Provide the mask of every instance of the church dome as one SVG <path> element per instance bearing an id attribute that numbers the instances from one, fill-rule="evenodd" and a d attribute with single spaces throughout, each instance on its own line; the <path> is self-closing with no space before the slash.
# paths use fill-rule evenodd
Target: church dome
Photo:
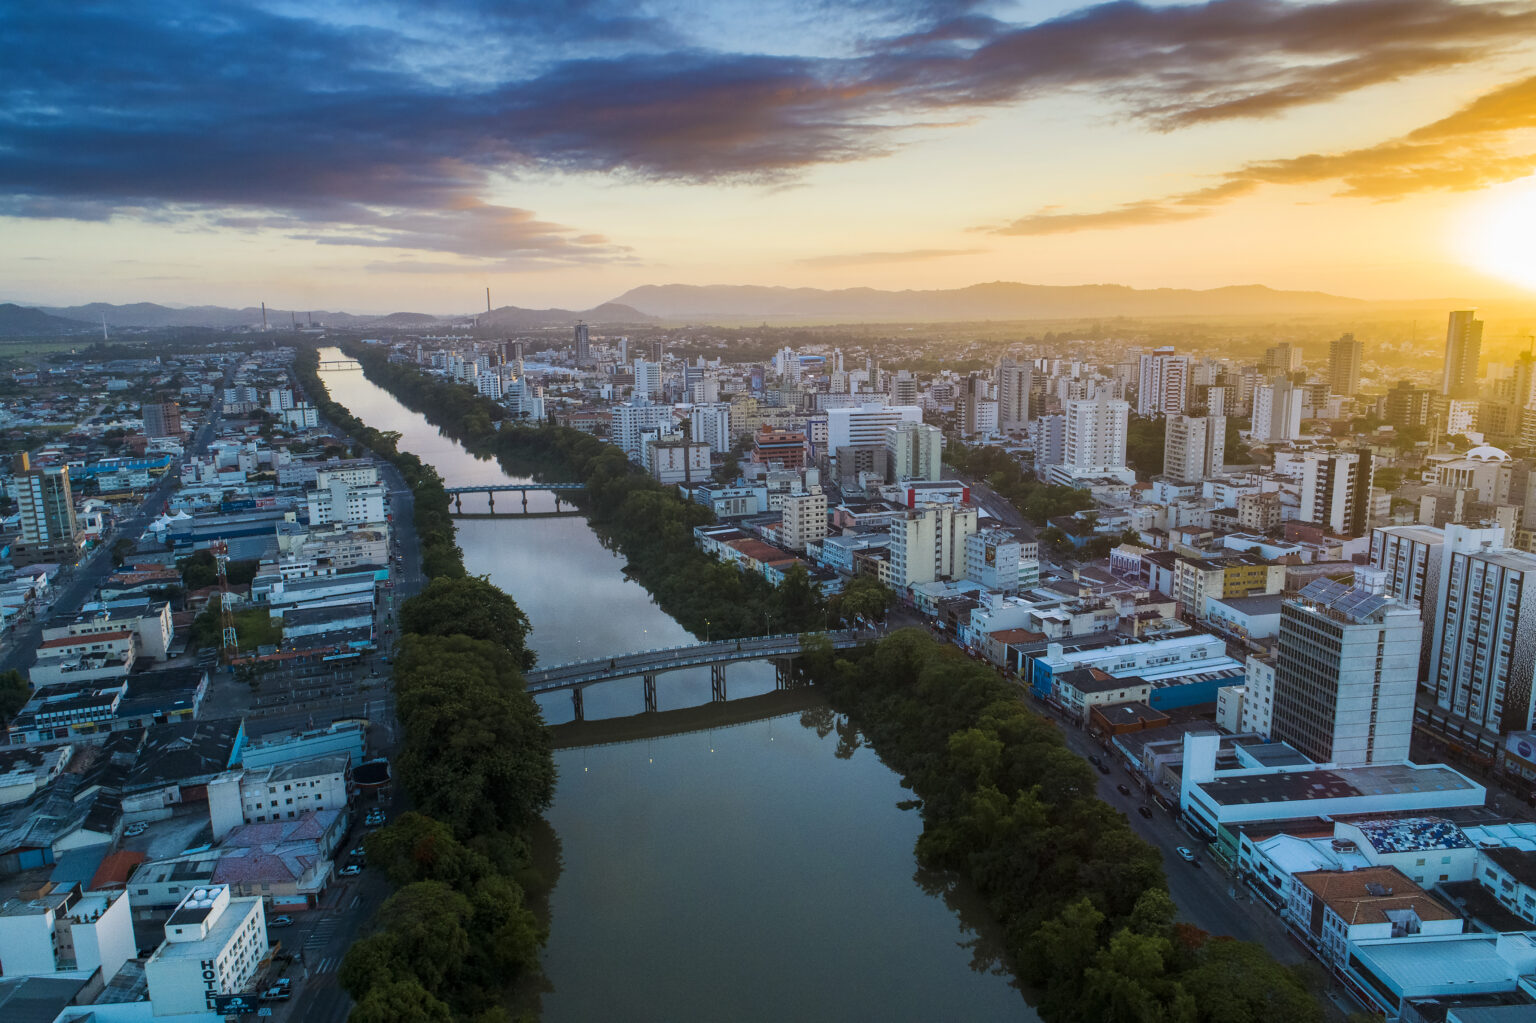
<path id="1" fill-rule="evenodd" d="M 1484 462 L 1500 462 L 1509 461 L 1511 456 L 1503 450 L 1487 444 L 1474 447 L 1465 453 L 1463 457 L 1468 460 Z"/>

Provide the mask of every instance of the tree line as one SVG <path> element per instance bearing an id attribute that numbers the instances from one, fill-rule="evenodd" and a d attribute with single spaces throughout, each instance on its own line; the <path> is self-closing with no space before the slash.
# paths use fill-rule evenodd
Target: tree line
<path id="1" fill-rule="evenodd" d="M 1297 973 L 1277 963 L 1259 945 L 1211 936 L 1176 919 L 1158 851 L 1135 834 L 1125 817 L 1096 796 L 1096 775 L 1086 762 L 1066 747 L 1056 726 L 1023 706 L 1016 690 L 992 669 L 910 628 L 860 651 L 839 655 L 820 637 L 807 637 L 802 668 L 838 710 L 854 720 L 885 762 L 903 774 L 924 820 L 916 852 L 923 866 L 962 874 L 981 893 L 1004 930 L 1007 952 L 1020 979 L 1039 996 L 1038 1012 L 1049 1023 L 1318 1023 L 1323 1013 Z"/>
<path id="2" fill-rule="evenodd" d="M 448 496 L 436 471 L 396 445 L 397 437 L 366 426 L 330 398 L 317 373 L 318 353 L 300 348 L 294 374 L 326 418 L 396 466 L 413 491 L 415 520 L 429 584 L 399 607 L 399 642 L 391 678 L 404 742 L 394 767 L 413 808 L 364 840 L 370 863 L 382 869 L 397 889 L 380 908 L 370 933 L 348 948 L 338 978 L 354 1000 L 351 1023 L 511 1023 L 511 992 L 539 977 L 539 952 L 548 934 L 529 905 L 529 892 L 546 890 L 551 882 L 534 869 L 529 837 L 553 799 L 555 771 L 548 732 L 521 674 L 534 660 L 527 643 L 530 623 L 512 598 L 485 579 L 467 575 L 454 535 Z"/>

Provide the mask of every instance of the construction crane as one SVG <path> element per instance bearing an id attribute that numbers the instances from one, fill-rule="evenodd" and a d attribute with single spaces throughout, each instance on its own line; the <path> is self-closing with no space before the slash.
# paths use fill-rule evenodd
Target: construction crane
<path id="1" fill-rule="evenodd" d="M 221 540 L 215 543 L 212 548 L 216 559 L 218 580 L 220 591 L 220 610 L 222 630 L 222 647 L 226 658 L 232 658 L 238 651 L 238 640 L 228 583 L 227 570 L 229 557 L 227 543 Z"/>

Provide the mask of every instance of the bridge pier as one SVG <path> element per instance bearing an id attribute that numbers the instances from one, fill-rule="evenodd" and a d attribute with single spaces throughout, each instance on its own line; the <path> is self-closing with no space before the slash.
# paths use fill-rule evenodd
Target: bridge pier
<path id="1" fill-rule="evenodd" d="M 560 498 L 558 492 L 554 492 L 554 496 L 555 512 L 558 514 L 560 511 Z"/>
<path id="2" fill-rule="evenodd" d="M 725 663 L 711 664 L 712 702 L 723 702 L 727 701 L 726 680 L 726 667 Z"/>
<path id="3" fill-rule="evenodd" d="M 461 495 L 455 495 L 455 508 L 456 512 L 462 513 L 462 499 Z"/>
<path id="4" fill-rule="evenodd" d="M 489 512 L 494 515 L 495 512 L 494 497 L 494 491 L 488 491 L 487 494 L 489 506 Z"/>
<path id="5" fill-rule="evenodd" d="M 575 687 L 571 691 L 574 713 L 574 720 L 579 721 L 584 721 L 583 690 L 581 687 Z"/>
<path id="6" fill-rule="evenodd" d="M 525 489 L 522 493 L 522 504 L 523 512 L 526 516 L 528 512 L 528 501 L 527 492 Z"/>
<path id="7" fill-rule="evenodd" d="M 646 712 L 656 712 L 658 708 L 656 693 L 656 681 L 657 677 L 655 673 L 645 673 L 643 677 L 645 708 Z"/>
<path id="8" fill-rule="evenodd" d="M 784 690 L 792 687 L 795 682 L 793 672 L 793 660 L 789 658 L 773 658 L 775 669 L 775 689 Z"/>

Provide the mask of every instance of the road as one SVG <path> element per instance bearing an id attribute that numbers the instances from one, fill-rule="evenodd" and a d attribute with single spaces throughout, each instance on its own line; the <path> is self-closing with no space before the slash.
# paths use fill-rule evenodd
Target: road
<path id="1" fill-rule="evenodd" d="M 956 473 L 956 477 L 970 487 L 972 503 L 987 511 L 997 523 L 1006 528 L 1017 531 L 1027 541 L 1036 541 L 1036 530 L 1011 503 L 993 490 L 985 483 Z"/>
<path id="2" fill-rule="evenodd" d="M 180 459 L 174 461 L 146 496 L 132 515 L 117 522 L 111 534 L 76 566 L 63 569 L 55 581 L 55 593 L 48 613 L 12 629 L 0 654 L 0 671 L 17 670 L 25 672 L 31 665 L 40 642 L 44 619 L 77 611 L 114 570 L 111 547 L 116 538 L 125 537 L 136 540 L 153 520 L 179 482 Z M 217 419 L 217 413 L 210 413 L 209 420 L 194 433 L 190 454 L 201 454 L 210 442 Z"/>

